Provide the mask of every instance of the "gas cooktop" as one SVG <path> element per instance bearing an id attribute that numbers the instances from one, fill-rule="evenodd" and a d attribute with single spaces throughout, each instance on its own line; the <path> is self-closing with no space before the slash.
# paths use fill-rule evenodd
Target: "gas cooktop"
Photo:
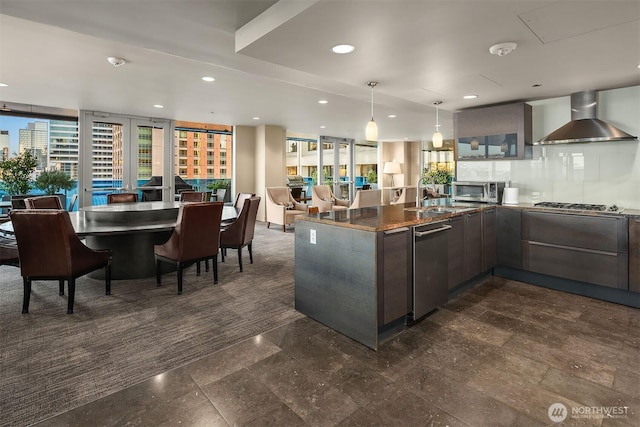
<path id="1" fill-rule="evenodd" d="M 534 204 L 534 206 L 541 207 L 555 208 L 562 209 L 583 210 L 590 211 L 606 211 L 617 212 L 619 208 L 615 205 L 608 207 L 606 205 L 594 204 L 568 203 L 558 202 L 541 202 Z"/>

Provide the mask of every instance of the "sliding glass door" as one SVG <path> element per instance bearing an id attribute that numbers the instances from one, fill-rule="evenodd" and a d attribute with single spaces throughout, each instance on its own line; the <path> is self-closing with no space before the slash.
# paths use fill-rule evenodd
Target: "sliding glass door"
<path id="1" fill-rule="evenodd" d="M 145 183 L 153 176 L 163 177 L 163 184 L 145 188 L 158 191 L 164 200 L 171 200 L 173 193 L 172 189 L 173 177 L 172 164 L 164 159 L 171 159 L 173 139 L 170 120 L 155 120 L 82 111 L 79 119 L 81 131 L 81 161 L 79 165 L 79 206 L 86 206 L 106 204 L 106 194 L 114 192 L 138 192 L 142 201 L 141 185 Z"/>

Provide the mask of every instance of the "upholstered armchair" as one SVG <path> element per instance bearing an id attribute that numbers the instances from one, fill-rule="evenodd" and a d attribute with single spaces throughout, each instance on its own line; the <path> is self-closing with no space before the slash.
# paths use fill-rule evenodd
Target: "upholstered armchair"
<path id="1" fill-rule="evenodd" d="M 67 314 L 73 314 L 76 279 L 90 272 L 105 267 L 105 294 L 110 295 L 111 283 L 110 275 L 111 267 L 111 250 L 93 250 L 84 245 L 76 234 L 67 211 L 61 210 L 51 210 L 27 209 L 11 211 L 10 215 L 17 243 L 21 273 L 23 278 L 24 292 L 22 314 L 28 313 L 32 281 L 47 280 L 59 280 L 59 294 L 64 295 L 63 288 L 64 281 L 68 281 L 68 295 Z"/>
<path id="2" fill-rule="evenodd" d="M 46 196 L 30 197 L 24 199 L 25 205 L 27 209 L 63 209 L 61 202 L 59 197 L 55 195 L 48 195 Z"/>
<path id="3" fill-rule="evenodd" d="M 417 192 L 417 187 L 403 187 L 400 194 L 396 200 L 391 202 L 392 204 L 415 203 Z"/>
<path id="4" fill-rule="evenodd" d="M 200 261 L 213 259 L 213 283 L 218 284 L 217 254 L 219 250 L 221 217 L 223 208 L 223 202 L 203 203 L 186 203 L 181 205 L 178 212 L 178 216 L 175 228 L 168 241 L 163 244 L 154 246 L 154 250 L 156 266 L 156 280 L 157 286 L 161 285 L 161 271 L 160 262 L 173 263 L 177 268 L 177 277 L 178 295 L 183 293 L 183 269 L 189 265 L 197 263 L 197 273 L 199 273 Z"/>
<path id="5" fill-rule="evenodd" d="M 368 207 L 377 206 L 381 205 L 381 190 L 377 189 L 371 190 L 359 190 L 356 194 L 355 198 L 349 209 L 361 208 Z"/>
<path id="6" fill-rule="evenodd" d="M 183 191 L 179 193 L 179 201 L 182 202 L 204 202 L 209 200 L 206 200 L 206 192 L 188 191 Z"/>
<path id="7" fill-rule="evenodd" d="M 239 215 L 233 223 L 221 231 L 220 236 L 220 244 L 222 259 L 224 263 L 226 248 L 237 249 L 238 253 L 239 268 L 241 273 L 243 271 L 242 256 L 242 248 L 247 246 L 251 265 L 253 263 L 252 248 L 252 243 L 254 236 L 257 213 L 261 198 L 256 196 L 244 200 L 244 204 Z"/>
<path id="8" fill-rule="evenodd" d="M 312 186 L 312 206 L 318 207 L 319 212 L 327 212 L 333 210 L 344 210 L 349 208 L 350 202 L 347 200 L 343 200 L 336 197 L 332 191 L 329 185 Z"/>
<path id="9" fill-rule="evenodd" d="M 134 203 L 138 202 L 138 193 L 111 193 L 107 195 L 107 204 L 124 203 Z"/>
<path id="10" fill-rule="evenodd" d="M 308 213 L 308 205 L 298 202 L 292 197 L 289 187 L 270 187 L 266 189 L 266 214 L 267 228 L 272 223 L 281 225 L 284 233 L 286 230 L 286 225 L 295 223 L 295 216 Z"/>

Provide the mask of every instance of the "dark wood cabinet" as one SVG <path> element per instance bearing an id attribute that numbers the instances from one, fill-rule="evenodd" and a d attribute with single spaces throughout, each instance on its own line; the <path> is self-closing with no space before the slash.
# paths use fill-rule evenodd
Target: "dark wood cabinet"
<path id="1" fill-rule="evenodd" d="M 523 269 L 537 273 L 614 288 L 629 290 L 628 228 L 627 217 L 566 214 L 544 212 L 526 211 L 523 214 L 523 238 L 525 242 L 523 262 Z"/>
<path id="2" fill-rule="evenodd" d="M 457 112 L 454 116 L 454 123 L 456 142 L 456 160 L 460 161 L 469 160 L 480 160 L 519 159 L 532 158 L 532 107 L 524 102 L 501 105 L 468 109 Z"/>
<path id="3" fill-rule="evenodd" d="M 380 325 L 385 325 L 411 312 L 411 232 L 409 228 L 404 227 L 379 233 L 379 239 L 383 241 L 377 257 L 381 257 L 379 265 L 382 265 L 381 278 L 381 290 L 382 297 L 379 322 Z"/>
<path id="4" fill-rule="evenodd" d="M 640 293 L 640 217 L 630 217 L 629 222 L 629 290 L 633 292 Z"/>
<path id="5" fill-rule="evenodd" d="M 496 233 L 497 247 L 497 265 L 503 267 L 518 269 L 522 269 L 522 224 L 521 217 L 522 213 L 521 209 L 505 207 L 501 207 L 497 209 L 497 229 Z"/>
<path id="6" fill-rule="evenodd" d="M 449 219 L 449 224 L 452 228 L 448 231 L 448 286 L 450 290 L 495 266 L 496 254 L 496 208 L 490 208 L 485 210 L 454 217 Z"/>
<path id="7" fill-rule="evenodd" d="M 496 214 L 497 209 L 494 206 L 493 208 L 485 209 L 481 211 L 482 223 L 482 240 L 483 248 L 482 271 L 487 271 L 496 266 L 497 260 L 497 242 L 496 227 L 497 223 Z"/>
<path id="8" fill-rule="evenodd" d="M 462 283 L 463 279 L 463 272 L 465 233 L 465 220 L 464 216 L 459 216 L 449 219 L 449 224 L 452 228 L 448 232 L 448 288 L 452 289 Z"/>
<path id="9" fill-rule="evenodd" d="M 463 268 L 463 282 L 470 279 L 481 273 L 482 269 L 482 253 L 483 249 L 482 242 L 482 224 L 480 211 L 464 215 L 465 225 Z"/>

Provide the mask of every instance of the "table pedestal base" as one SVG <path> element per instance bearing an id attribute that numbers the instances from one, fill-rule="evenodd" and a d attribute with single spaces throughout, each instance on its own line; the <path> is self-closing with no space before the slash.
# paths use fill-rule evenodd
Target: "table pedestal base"
<path id="1" fill-rule="evenodd" d="M 113 280 L 124 279 L 135 279 L 155 276 L 155 262 L 153 245 L 165 243 L 171 235 L 172 231 L 162 231 L 158 232 L 143 232 L 127 234 L 101 235 L 86 237 L 87 246 L 93 249 L 112 249 L 112 265 L 111 276 Z M 99 269 L 89 274 L 89 278 L 104 279 L 104 269 Z M 162 273 L 175 271 L 175 267 L 168 263 L 161 263 Z"/>

